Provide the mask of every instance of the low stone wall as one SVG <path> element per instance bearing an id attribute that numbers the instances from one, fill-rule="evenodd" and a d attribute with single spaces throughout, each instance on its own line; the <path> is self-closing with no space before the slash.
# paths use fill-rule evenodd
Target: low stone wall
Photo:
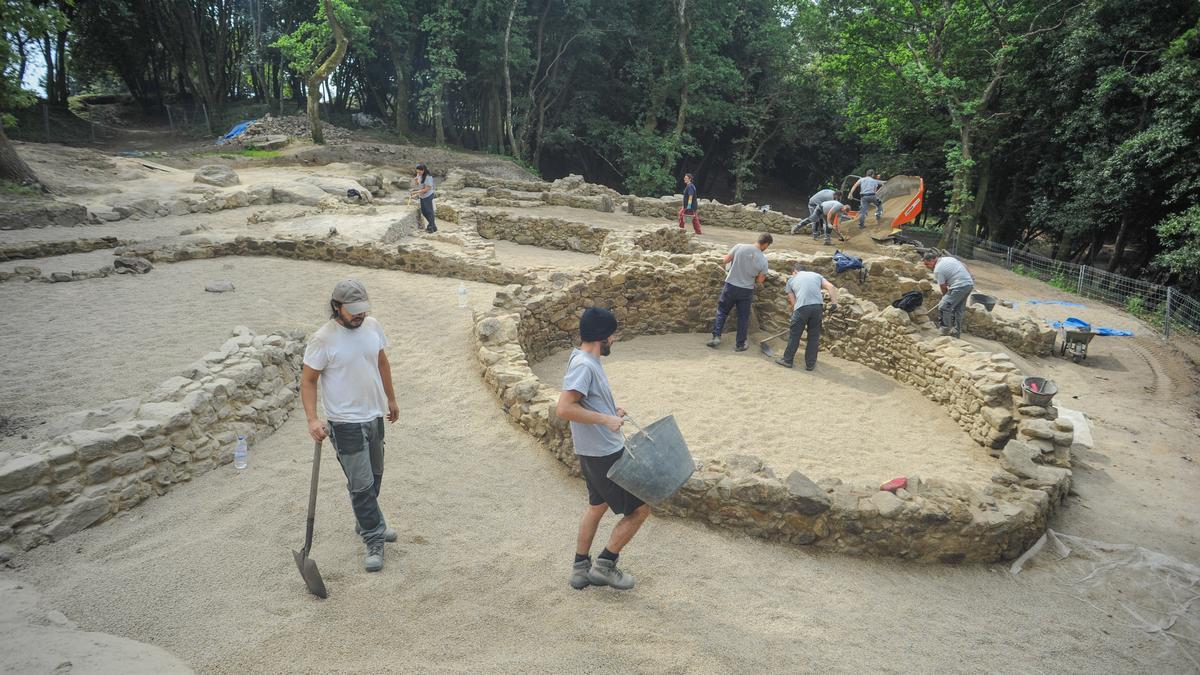
<path id="1" fill-rule="evenodd" d="M 33 228 L 77 226 L 87 224 L 88 216 L 86 208 L 82 205 L 40 197 L 9 197 L 0 200 L 0 230 L 12 230 Z"/>
<path id="2" fill-rule="evenodd" d="M 228 256 L 271 256 L 291 259 L 335 262 L 365 267 L 389 269 L 445 277 L 451 277 L 497 284 L 532 284 L 536 278 L 528 271 L 506 269 L 496 260 L 469 253 L 446 253 L 419 242 L 395 245 L 353 244 L 321 239 L 266 239 L 239 237 L 231 241 L 213 242 L 203 239 L 176 245 L 145 244 L 127 248 L 130 253 L 144 257 L 154 262 L 172 262 Z"/>
<path id="3" fill-rule="evenodd" d="M 775 541 L 818 545 L 850 553 L 865 553 L 939 562 L 990 561 L 1014 558 L 1043 533 L 1049 514 L 1070 488 L 1070 470 L 1053 466 L 1069 446 L 1069 434 L 1044 438 L 1049 410 L 1017 405 L 1022 375 L 1006 356 L 977 352 L 964 342 L 944 337 L 926 337 L 905 312 L 890 307 L 882 311 L 848 293 L 842 303 L 846 310 L 828 317 L 829 344 L 836 355 L 861 362 L 918 390 L 945 407 L 948 413 L 977 442 L 997 450 L 1001 462 L 991 483 L 976 485 L 947 480 L 910 477 L 910 488 L 882 493 L 875 484 L 848 485 L 835 478 L 815 482 L 796 471 L 782 479 L 756 457 L 706 461 L 673 499 L 657 507 L 661 512 L 699 519 Z M 612 309 L 622 323 L 623 335 L 705 331 L 711 320 L 711 303 L 724 279 L 720 269 L 693 256 L 652 251 L 610 269 L 592 271 L 556 290 L 509 288 L 497 295 L 493 311 L 476 316 L 475 334 L 484 381 L 495 391 L 507 415 L 577 473 L 568 425 L 553 414 L 558 391 L 537 379 L 528 364 L 577 342 L 578 316 L 586 306 L 600 305 Z M 672 257 L 691 261 L 684 266 L 668 262 Z M 1035 416 L 1026 422 L 1022 409 Z"/>
<path id="4" fill-rule="evenodd" d="M 304 342 L 301 333 L 275 333 L 259 337 L 240 326 L 224 345 L 166 381 L 145 398 L 116 400 L 101 408 L 72 413 L 53 423 L 59 434 L 26 454 L 0 455 L 0 561 L 9 558 L 13 549 L 25 550 L 87 528 L 195 476 L 231 461 L 238 434 L 246 435 L 251 443 L 269 435 L 287 419 L 295 403 Z"/>
<path id="5" fill-rule="evenodd" d="M 1022 354 L 1041 356 L 1049 355 L 1053 352 L 1057 333 L 1044 323 L 1035 321 L 1024 316 L 1009 320 L 988 312 L 981 305 L 969 305 L 965 316 L 963 330 L 967 333 L 999 342 Z"/>
<path id="6" fill-rule="evenodd" d="M 124 243 L 115 237 L 102 237 L 100 238 L 87 238 L 61 241 L 24 243 L 0 246 L 0 262 L 14 260 L 43 258 L 78 253 L 83 253 L 103 249 L 112 249 Z"/>
<path id="7" fill-rule="evenodd" d="M 518 215 L 486 210 L 477 210 L 476 229 L 479 235 L 488 239 L 501 239 L 550 249 L 575 251 L 587 253 L 599 253 L 611 230 L 554 218 Z"/>
<path id="8" fill-rule="evenodd" d="M 801 220 L 774 211 L 762 212 L 752 204 L 738 204 L 726 205 L 710 200 L 700 200 L 698 204 L 698 212 L 703 225 L 726 227 L 769 232 L 777 234 L 790 234 L 792 226 Z M 630 214 L 654 218 L 660 218 L 677 221 L 679 209 L 682 205 L 682 195 L 656 199 L 629 197 L 627 201 L 627 208 Z"/>

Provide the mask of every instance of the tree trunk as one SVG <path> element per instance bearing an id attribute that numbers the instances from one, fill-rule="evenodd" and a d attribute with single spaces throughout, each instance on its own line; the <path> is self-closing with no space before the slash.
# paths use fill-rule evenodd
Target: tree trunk
<path id="1" fill-rule="evenodd" d="M 521 150 L 517 144 L 513 126 L 513 118 L 512 89 L 510 73 L 510 51 L 511 31 L 518 0 L 512 0 L 506 26 L 503 47 L 503 72 L 505 93 L 504 130 L 513 156 L 518 157 L 522 156 Z"/>
<path id="2" fill-rule="evenodd" d="M 985 236 L 991 232 L 990 227 L 983 223 L 982 214 L 988 195 L 992 170 L 991 156 L 987 155 L 982 161 L 972 208 L 972 220 L 975 225 L 975 229 L 980 238 L 989 238 Z"/>
<path id="3" fill-rule="evenodd" d="M 969 214 L 970 202 L 970 187 L 973 161 L 971 153 L 972 131 L 970 123 L 960 118 L 959 122 L 960 136 L 960 156 L 953 173 L 951 198 L 948 210 L 948 216 L 939 245 L 944 249 L 957 228 L 962 224 L 962 233 L 974 236 L 974 224 Z"/>
<path id="4" fill-rule="evenodd" d="M 443 119 L 443 95 L 440 84 L 434 91 L 433 108 L 433 114 L 435 129 L 435 145 L 440 146 L 445 146 L 445 133 Z"/>
<path id="5" fill-rule="evenodd" d="M 503 128 L 503 111 L 498 92 L 494 85 L 491 88 L 491 100 L 490 111 L 493 119 L 490 125 L 492 128 L 492 137 L 489 141 L 490 149 L 494 148 L 499 154 L 504 154 L 505 150 L 505 142 Z"/>
<path id="6" fill-rule="evenodd" d="M 308 79 L 307 84 L 308 93 L 306 110 L 313 143 L 324 144 L 319 113 L 320 93 L 320 86 L 341 61 L 347 51 L 348 41 L 344 30 L 336 16 L 330 0 L 321 0 L 335 40 L 334 48 L 327 58 L 313 72 Z"/>
<path id="7" fill-rule="evenodd" d="M 46 66 L 45 83 L 46 101 L 56 101 L 56 96 L 55 87 L 56 83 L 54 58 L 51 41 L 48 34 L 42 37 L 42 50 Z"/>
<path id="8" fill-rule="evenodd" d="M 676 136 L 680 136 L 683 132 L 686 118 L 688 101 L 688 71 L 690 66 L 687 45 L 689 29 L 685 13 L 688 0 L 676 0 L 677 46 L 680 58 L 681 76 L 679 99 L 679 107 L 674 132 Z"/>
<path id="9" fill-rule="evenodd" d="M 57 97 L 55 101 L 61 105 L 66 106 L 68 103 L 67 66 L 66 51 L 67 31 L 60 31 L 57 35 L 57 60 L 55 76 L 56 82 L 55 89 Z"/>
<path id="10" fill-rule="evenodd" d="M 0 178 L 21 185 L 40 185 L 39 179 L 29 166 L 21 159 L 0 125 Z"/>
<path id="11" fill-rule="evenodd" d="M 389 48 L 394 67 L 396 83 L 395 100 L 393 108 L 395 116 L 394 125 L 395 130 L 398 134 L 406 135 L 410 132 L 409 121 L 409 84 L 405 69 L 406 65 L 411 62 L 413 47 L 413 40 L 408 41 L 406 49 L 402 52 L 394 37 L 389 39 Z"/>
<path id="12" fill-rule="evenodd" d="M 1127 238 L 1130 222 L 1132 218 L 1132 214 L 1128 208 L 1122 210 L 1119 229 L 1114 246 L 1114 252 L 1108 267 L 1108 271 L 1113 272 L 1117 272 L 1121 264 L 1125 249 L 1127 245 Z"/>

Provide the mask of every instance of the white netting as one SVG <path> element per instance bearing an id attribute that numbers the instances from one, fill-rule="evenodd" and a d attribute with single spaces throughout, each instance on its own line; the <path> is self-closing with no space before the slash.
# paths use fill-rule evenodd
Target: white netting
<path id="1" fill-rule="evenodd" d="M 1062 583 L 1063 592 L 1073 598 L 1115 618 L 1125 617 L 1131 627 L 1161 638 L 1167 647 L 1178 650 L 1196 669 L 1200 671 L 1200 567 L 1135 545 L 1111 544 L 1064 534 L 1049 529 L 1032 547 L 1012 564 L 1011 571 L 1014 575 L 1024 572 L 1054 574 Z"/>

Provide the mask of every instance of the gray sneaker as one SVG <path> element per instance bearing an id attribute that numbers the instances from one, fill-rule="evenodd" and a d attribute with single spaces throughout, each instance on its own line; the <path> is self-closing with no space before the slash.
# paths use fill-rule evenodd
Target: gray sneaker
<path id="1" fill-rule="evenodd" d="M 616 567 L 615 561 L 602 558 L 597 558 L 586 575 L 592 585 L 603 586 L 609 586 L 617 590 L 625 590 L 632 589 L 635 584 L 634 577 Z"/>
<path id="2" fill-rule="evenodd" d="M 713 338 L 709 340 L 706 344 L 706 346 L 716 349 L 721 343 L 721 338 L 718 336 L 713 336 Z"/>
<path id="3" fill-rule="evenodd" d="M 364 569 L 369 572 L 376 572 L 382 570 L 384 563 L 384 547 L 382 542 L 367 545 L 367 554 L 364 560 Z"/>
<path id="4" fill-rule="evenodd" d="M 580 590 L 592 584 L 589 579 L 589 571 L 593 562 L 589 559 L 574 563 L 572 573 L 568 583 L 573 589 Z"/>
<path id="5" fill-rule="evenodd" d="M 385 531 L 383 535 L 384 541 L 388 543 L 395 543 L 398 539 L 398 534 L 394 529 L 389 527 Z"/>

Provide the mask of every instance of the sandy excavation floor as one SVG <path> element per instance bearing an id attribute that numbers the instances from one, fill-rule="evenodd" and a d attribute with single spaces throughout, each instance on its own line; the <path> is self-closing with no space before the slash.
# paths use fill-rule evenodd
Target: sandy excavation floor
<path id="1" fill-rule="evenodd" d="M 336 265 L 262 258 L 228 258 L 161 265 L 145 277 L 120 276 L 63 284 L 1 283 L 0 412 L 14 421 L 0 437 L 0 450 L 21 450 L 43 438 L 40 423 L 71 411 L 146 392 L 222 343 L 235 324 L 261 331 L 319 326 L 330 287 L 341 276 L 360 277 L 374 293 L 376 315 L 387 329 L 402 421 L 390 427 L 383 508 L 400 536 L 381 575 L 364 574 L 339 466 L 327 450 L 324 456 L 314 552 L 332 596 L 321 602 L 305 593 L 289 549 L 301 546 L 311 447 L 300 410 L 275 434 L 252 448 L 248 471 L 222 467 L 101 525 L 19 556 L 0 572 L 0 602 L 19 583 L 81 628 L 158 645 L 203 673 L 705 671 L 1183 672 L 1196 669 L 1200 654 L 1133 628 L 1121 613 L 1080 600 L 1049 565 L 1013 577 L 1003 565 L 936 566 L 857 558 L 765 543 L 684 520 L 652 518 L 621 561 L 639 580 L 633 593 L 567 589 L 566 575 L 586 488 L 524 433 L 510 424 L 477 372 L 466 313 L 455 308 L 458 280 Z M 607 365 L 620 401 L 647 419 L 669 411 L 679 416 L 695 454 L 739 444 L 776 467 L 883 480 L 898 472 L 990 471 L 990 465 L 937 406 L 868 371 L 822 353 L 818 372 L 785 371 L 755 353 L 710 352 L 695 335 L 641 337 L 619 344 Z M 1062 402 L 1087 412 L 1095 424 L 1096 447 L 1075 456 L 1074 493 L 1050 523 L 1057 530 L 1109 542 L 1137 544 L 1193 563 L 1200 561 L 1200 469 L 1196 464 L 1200 422 L 1195 343 L 1165 344 L 1122 312 L 1086 300 L 1087 309 L 1021 304 L 1017 310 L 1043 319 L 1076 316 L 1111 327 L 1135 327 L 1137 338 L 1097 339 L 1086 363 L 1013 356 L 1018 365 L 1059 382 Z M 0 232 L 3 243 L 103 236 L 148 240 L 204 225 L 219 236 L 244 229 L 253 208 L 98 226 Z M 968 262 L 982 291 L 1010 299 L 1080 299 L 992 266 Z M 495 255 L 506 265 L 588 266 L 595 257 L 497 242 Z M 670 223 L 549 206 L 532 212 L 613 227 Z M 7 669 L 6 650 L 34 650 L 37 641 L 16 637 L 0 611 L 0 673 Z M 752 241 L 755 233 L 707 226 L 701 239 L 727 244 Z M 783 235 L 774 249 L 829 250 L 805 236 Z M 472 306 L 487 306 L 497 287 L 466 282 Z M 561 381 L 563 354 L 535 366 L 553 385 Z M 875 441 L 821 453 L 834 433 Z M 927 437 L 903 424 L 912 409 L 938 414 L 918 424 Z M 818 384 L 830 406 L 815 413 L 803 408 Z M 234 281 L 234 294 L 205 294 L 206 281 Z M 845 250 L 881 251 L 866 237 L 852 237 Z M 36 262 L 47 272 L 76 264 L 66 257 Z M 724 404 L 737 409 L 732 423 L 708 418 Z M 303 208 L 276 204 L 277 213 L 297 215 Z"/>
<path id="2" fill-rule="evenodd" d="M 758 455 L 782 478 L 795 469 L 815 480 L 830 478 L 876 485 L 900 475 L 936 476 L 984 483 L 995 470 L 995 463 L 980 446 L 971 441 L 937 404 L 862 365 L 821 354 L 816 371 L 780 368 L 755 348 L 738 354 L 730 345 L 717 352 L 704 346 L 707 335 L 643 336 L 618 343 L 604 363 L 617 400 L 642 426 L 673 413 L 693 455 L 699 459 L 741 454 Z M 546 383 L 560 387 L 570 350 L 555 354 L 533 366 L 536 374 Z"/>
<path id="3" fill-rule="evenodd" d="M 467 316 L 453 309 L 455 280 L 292 261 L 227 259 L 164 265 L 150 276 L 53 285 L 0 285 L 10 318 L 52 301 L 78 331 L 47 330 L 45 324 L 7 319 L 3 334 L 40 342 L 37 358 L 4 377 L 6 395 L 17 401 L 52 388 L 24 409 L 53 412 L 144 391 L 221 341 L 227 328 L 240 323 L 256 329 L 316 324 L 326 286 L 339 276 L 358 275 L 376 292 L 376 315 L 388 330 L 403 421 L 389 428 L 389 461 L 382 506 L 401 535 L 380 575 L 363 574 L 341 475 L 331 456 L 324 459 L 314 553 L 333 595 L 323 603 L 305 593 L 288 550 L 301 544 L 310 446 L 300 414 L 252 451 L 250 470 L 221 468 L 109 522 L 21 556 L 3 576 L 32 586 L 83 629 L 103 631 L 163 646 L 201 672 L 456 671 L 861 671 L 866 669 L 984 671 L 996 670 L 1183 670 L 1189 662 L 1157 641 L 1066 597 L 1049 570 L 1012 578 L 1000 567 L 911 565 L 889 560 L 861 559 L 763 543 L 677 519 L 652 519 L 622 557 L 640 588 L 622 595 L 600 589 L 572 592 L 565 583 L 575 526 L 585 497 L 583 484 L 504 418 L 472 362 Z M 198 287 L 213 276 L 231 276 L 240 289 L 232 295 L 204 296 Z M 1055 525 L 1071 530 L 1076 509 L 1069 509 Z M 487 301 L 487 291 L 472 285 L 472 302 Z M 106 345 L 83 353 L 78 344 Z"/>

